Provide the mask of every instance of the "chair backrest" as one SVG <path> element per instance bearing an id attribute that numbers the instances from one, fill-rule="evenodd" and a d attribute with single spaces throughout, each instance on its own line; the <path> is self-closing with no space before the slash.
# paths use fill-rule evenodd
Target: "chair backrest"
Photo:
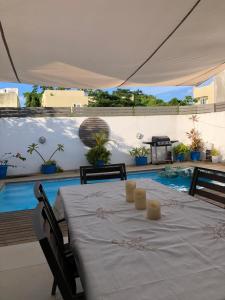
<path id="1" fill-rule="evenodd" d="M 54 235 L 48 222 L 46 217 L 47 211 L 43 203 L 40 202 L 37 206 L 33 218 L 33 227 L 49 266 L 54 277 L 56 281 L 62 296 L 64 300 L 72 300 L 76 299 L 76 285 L 71 267 L 66 260 L 62 252 Z"/>
<path id="2" fill-rule="evenodd" d="M 195 167 L 194 170 L 192 178 L 191 186 L 189 191 L 189 195 L 193 196 L 196 194 L 207 199 L 213 200 L 214 202 L 218 202 L 225 205 L 225 172 L 209 169 L 197 167 Z"/>
<path id="3" fill-rule="evenodd" d="M 52 230 L 61 246 L 62 248 L 64 244 L 63 237 L 63 235 L 60 227 L 58 223 L 54 213 L 48 199 L 43 187 L 41 183 L 40 182 L 36 182 L 34 185 L 34 192 L 35 196 L 39 202 L 39 203 L 43 203 L 44 206 L 47 212 L 47 216 L 53 227 Z"/>
<path id="4" fill-rule="evenodd" d="M 39 202 L 44 202 L 45 206 L 50 210 L 48 211 L 52 211 L 53 215 L 54 215 L 53 211 L 46 194 L 42 185 L 41 182 L 37 181 L 36 183 L 35 181 L 34 188 L 34 192 L 35 196 Z"/>
<path id="5" fill-rule="evenodd" d="M 121 180 L 127 180 L 126 167 L 124 163 L 119 163 L 121 164 L 114 164 L 106 165 L 101 167 L 85 166 L 81 166 L 80 169 L 80 180 L 81 184 L 87 184 L 88 181 L 97 180 L 115 179 L 118 178 Z"/>

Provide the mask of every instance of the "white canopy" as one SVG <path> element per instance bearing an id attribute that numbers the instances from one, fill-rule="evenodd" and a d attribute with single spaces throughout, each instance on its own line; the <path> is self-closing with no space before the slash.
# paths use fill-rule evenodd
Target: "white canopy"
<path id="1" fill-rule="evenodd" d="M 166 85 L 195 85 L 225 69 L 225 0 L 219 0 L 56 0 L 0 0 L 1 33 L 0 54 L 0 81 L 32 83 L 44 85 L 85 88 L 102 88 L 120 86 Z"/>

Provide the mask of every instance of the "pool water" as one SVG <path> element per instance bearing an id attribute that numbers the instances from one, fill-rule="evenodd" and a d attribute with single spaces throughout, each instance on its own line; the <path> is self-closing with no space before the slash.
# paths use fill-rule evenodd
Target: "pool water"
<path id="1" fill-rule="evenodd" d="M 5 212 L 23 210 L 35 208 L 37 204 L 37 201 L 33 193 L 33 188 L 34 182 L 27 182 L 23 183 L 12 183 L 6 184 L 4 188 L 0 192 L 0 212 Z M 128 173 L 128 179 L 135 179 L 148 178 L 154 180 L 170 187 L 179 191 L 188 191 L 190 184 L 190 178 L 184 177 L 179 176 L 175 178 L 166 178 L 160 177 L 158 171 L 150 171 L 146 172 L 138 172 Z M 42 181 L 43 186 L 45 190 L 50 202 L 53 203 L 56 197 L 57 191 L 61 186 L 79 185 L 80 183 L 79 178 L 70 178 L 68 179 L 46 180 Z"/>

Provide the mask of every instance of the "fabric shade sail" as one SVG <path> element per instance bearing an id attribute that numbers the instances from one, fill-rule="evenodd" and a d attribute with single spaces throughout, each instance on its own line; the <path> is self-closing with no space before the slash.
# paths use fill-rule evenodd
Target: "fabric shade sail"
<path id="1" fill-rule="evenodd" d="M 0 81 L 20 82 L 44 85 L 84 88 L 104 88 L 120 86 L 169 85 L 196 85 L 225 69 L 225 0 L 219 0 L 88 0 L 0 0 L 1 35 L 0 52 Z"/>

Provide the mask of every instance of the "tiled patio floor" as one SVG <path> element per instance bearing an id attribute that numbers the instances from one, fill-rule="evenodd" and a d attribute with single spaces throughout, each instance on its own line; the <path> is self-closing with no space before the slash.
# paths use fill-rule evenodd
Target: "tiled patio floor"
<path id="1" fill-rule="evenodd" d="M 29 243 L 4 247 L 0 247 L 0 299 L 3 300 L 48 300 L 53 299 L 60 300 L 62 299 L 58 291 L 56 297 L 52 297 L 50 293 L 51 292 L 52 278 L 48 265 L 46 263 L 40 247 L 36 241 L 32 243 Z"/>
<path id="2" fill-rule="evenodd" d="M 30 243 L 22 244 L 12 246 L 0 247 L 0 300 L 7 300 L 63 300 L 57 288 L 56 296 L 51 296 L 51 290 L 53 278 L 38 242 L 34 242 Z M 82 290 L 79 281 L 77 283 L 78 292 Z"/>

